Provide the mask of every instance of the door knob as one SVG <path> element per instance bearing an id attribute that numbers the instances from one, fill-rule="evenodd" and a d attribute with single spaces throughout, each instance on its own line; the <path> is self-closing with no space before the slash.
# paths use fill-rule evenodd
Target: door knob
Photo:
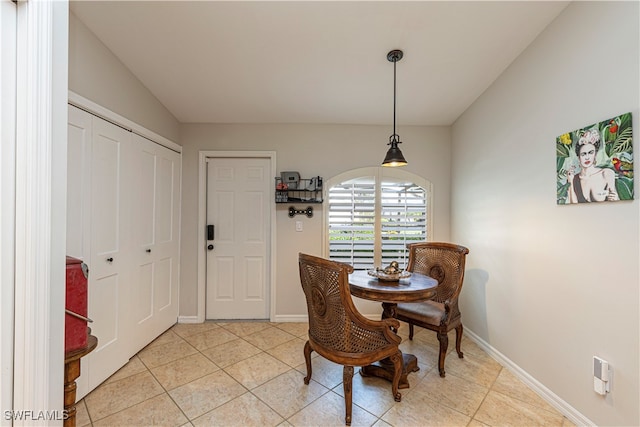
<path id="1" fill-rule="evenodd" d="M 207 249 L 211 251 L 212 250 L 214 249 L 214 245 L 213 244 L 209 244 L 207 247 Z"/>
<path id="2" fill-rule="evenodd" d="M 145 252 L 150 253 L 151 251 L 151 249 L 149 248 L 145 250 L 147 251 Z"/>
<path id="3" fill-rule="evenodd" d="M 107 262 L 112 263 L 114 259 L 111 257 L 110 257 L 106 259 Z"/>

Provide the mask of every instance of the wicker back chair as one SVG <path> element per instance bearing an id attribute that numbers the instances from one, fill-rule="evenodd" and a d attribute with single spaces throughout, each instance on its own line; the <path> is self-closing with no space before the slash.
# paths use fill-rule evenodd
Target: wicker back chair
<path id="1" fill-rule="evenodd" d="M 409 323 L 409 338 L 413 339 L 414 325 L 435 331 L 439 342 L 439 356 L 438 365 L 440 377 L 445 377 L 444 363 L 448 345 L 448 331 L 456 329 L 456 350 L 459 358 L 464 358 L 460 348 L 463 330 L 458 303 L 458 298 L 463 284 L 466 255 L 470 252 L 467 248 L 456 244 L 437 242 L 424 242 L 407 245 L 409 252 L 409 259 L 407 270 L 427 275 L 437 280 L 438 284 L 435 297 L 429 301 L 414 303 L 399 303 L 396 312 L 396 319 Z"/>
<path id="2" fill-rule="evenodd" d="M 306 298 L 309 321 L 309 338 L 304 347 L 307 374 L 303 383 L 308 384 L 312 376 L 311 355 L 312 351 L 335 363 L 343 365 L 343 383 L 346 409 L 345 424 L 351 425 L 352 401 L 352 379 L 355 366 L 365 366 L 389 357 L 394 364 L 394 375 L 392 383 L 392 391 L 395 401 L 401 401 L 401 395 L 398 388 L 403 362 L 398 346 L 402 340 L 390 328 L 399 328 L 399 322 L 393 318 L 380 321 L 369 320 L 360 314 L 353 303 L 349 289 L 348 276 L 354 269 L 349 265 L 299 253 L 300 280 Z"/>

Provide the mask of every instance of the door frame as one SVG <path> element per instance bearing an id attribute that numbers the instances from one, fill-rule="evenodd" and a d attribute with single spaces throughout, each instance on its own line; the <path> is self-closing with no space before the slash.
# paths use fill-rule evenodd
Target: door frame
<path id="1" fill-rule="evenodd" d="M 201 323 L 205 321 L 206 309 L 206 244 L 204 232 L 206 228 L 206 204 L 207 182 L 207 169 L 206 162 L 207 158 L 265 158 L 270 160 L 271 177 L 276 177 L 276 151 L 222 151 L 200 150 L 199 155 L 198 213 L 198 258 L 197 262 L 198 266 L 197 313 L 197 322 Z M 276 296 L 275 288 L 276 268 L 276 219 L 275 204 L 271 204 L 270 233 L 270 241 L 268 245 L 270 270 L 269 279 L 269 289 L 270 299 L 269 316 L 271 322 L 275 318 Z"/>
<path id="2" fill-rule="evenodd" d="M 0 213 L 0 368 L 1 375 L 0 388 L 0 408 L 12 408 L 13 398 L 14 305 L 15 217 L 15 160 L 16 138 L 16 84 L 17 66 L 16 62 L 17 42 L 17 4 L 7 1 L 0 1 L 0 141 L 0 202 L 2 206 Z"/>
<path id="3" fill-rule="evenodd" d="M 22 1 L 16 3 L 17 20 L 15 30 L 17 34 L 15 136 L 9 143 L 15 148 L 15 178 L 2 190 L 15 191 L 15 202 L 8 205 L 15 217 L 13 247 L 8 255 L 14 258 L 13 270 L 8 272 L 7 286 L 14 286 L 13 307 L 20 307 L 20 311 L 13 311 L 13 410 L 34 410 L 48 411 L 50 425 L 62 425 L 64 357 L 65 295 L 67 124 L 68 30 L 68 1 Z M 16 426 L 34 424 L 35 418 L 16 418 L 7 422 Z M 8 345 L 2 343 L 3 355 Z"/>

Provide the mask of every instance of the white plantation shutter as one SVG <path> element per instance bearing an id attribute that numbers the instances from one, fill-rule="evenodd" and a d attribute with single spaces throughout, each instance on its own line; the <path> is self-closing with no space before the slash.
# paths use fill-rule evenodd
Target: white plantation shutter
<path id="1" fill-rule="evenodd" d="M 367 269 L 387 265 L 395 259 L 404 269 L 408 260 L 407 243 L 427 240 L 428 220 L 427 213 L 428 193 L 425 188 L 405 179 L 382 177 L 380 172 L 369 176 L 364 176 L 336 182 L 329 185 L 327 210 L 329 259 L 353 265 L 355 269 Z"/>
<path id="2" fill-rule="evenodd" d="M 382 256 L 380 265 L 385 266 L 395 259 L 402 266 L 406 266 L 408 261 L 408 252 L 405 245 L 414 242 L 425 241 L 427 237 L 426 232 L 426 190 L 410 182 L 394 182 L 386 180 L 381 183 L 381 204 L 380 208 L 381 216 L 381 248 Z"/>
<path id="3" fill-rule="evenodd" d="M 335 186 L 329 189 L 329 258 L 333 260 L 347 263 L 353 265 L 357 269 L 363 269 L 373 265 L 374 258 L 375 226 L 375 180 L 371 177 L 348 181 Z"/>

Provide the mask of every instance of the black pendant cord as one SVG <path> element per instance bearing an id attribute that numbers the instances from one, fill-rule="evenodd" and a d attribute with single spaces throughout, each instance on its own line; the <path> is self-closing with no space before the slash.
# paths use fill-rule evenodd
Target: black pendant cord
<path id="1" fill-rule="evenodd" d="M 390 146 L 383 162 L 382 166 L 392 167 L 405 166 L 407 162 L 398 146 L 401 142 L 399 136 L 396 132 L 396 114 L 397 104 L 396 100 L 397 96 L 397 69 L 396 64 L 403 56 L 403 52 L 400 50 L 392 50 L 387 55 L 388 61 L 393 62 L 393 110 L 393 134 L 390 136 L 388 145 Z"/>
<path id="2" fill-rule="evenodd" d="M 394 94 L 393 96 L 394 100 L 393 107 L 394 105 L 393 114 L 393 136 L 395 137 L 399 136 L 396 133 L 396 66 L 397 62 L 398 61 L 394 60 Z M 399 138 L 394 138 L 395 141 Z"/>
<path id="3" fill-rule="evenodd" d="M 390 138 L 388 146 L 395 142 L 396 143 L 400 143 L 399 136 L 396 132 L 396 92 L 397 94 L 396 87 L 397 82 L 396 75 L 396 66 L 397 62 L 400 58 L 396 56 L 392 59 L 394 67 L 393 82 L 394 82 L 393 89 L 393 133 Z"/>

